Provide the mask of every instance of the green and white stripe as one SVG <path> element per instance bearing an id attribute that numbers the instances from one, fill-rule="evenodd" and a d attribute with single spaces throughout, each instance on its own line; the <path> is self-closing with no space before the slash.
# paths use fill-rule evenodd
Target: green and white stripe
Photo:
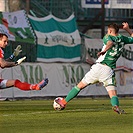
<path id="1" fill-rule="evenodd" d="M 37 59 L 38 61 L 51 62 L 72 62 L 79 61 L 80 59 L 80 47 L 81 39 L 79 33 L 77 29 L 75 18 L 73 14 L 69 17 L 70 18 L 64 20 L 57 18 L 52 15 L 42 18 L 39 18 L 33 17 L 29 15 L 29 19 L 37 37 Z"/>

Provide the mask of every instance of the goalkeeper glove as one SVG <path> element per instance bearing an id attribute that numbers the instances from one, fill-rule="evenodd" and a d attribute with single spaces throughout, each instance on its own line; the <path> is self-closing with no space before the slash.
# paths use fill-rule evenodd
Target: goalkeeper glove
<path id="1" fill-rule="evenodd" d="M 14 63 L 17 65 L 21 64 L 26 58 L 26 56 L 23 56 L 25 57 L 19 59 Z"/>
<path id="2" fill-rule="evenodd" d="M 21 45 L 18 45 L 16 48 L 16 50 L 15 48 L 13 54 L 9 57 L 11 61 L 14 57 L 15 57 L 19 55 L 20 52 L 22 52 L 21 47 Z"/>

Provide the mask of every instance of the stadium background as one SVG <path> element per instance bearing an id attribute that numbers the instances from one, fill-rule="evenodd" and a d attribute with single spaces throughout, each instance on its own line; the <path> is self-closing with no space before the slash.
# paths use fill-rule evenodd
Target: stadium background
<path id="1" fill-rule="evenodd" d="M 70 17 L 74 13 L 75 18 L 77 26 L 81 39 L 81 53 L 80 60 L 72 62 L 57 62 L 59 61 L 49 63 L 47 62 L 41 62 L 37 60 L 37 41 L 32 46 L 30 42 L 14 41 L 9 40 L 9 45 L 5 51 L 5 57 L 9 57 L 9 56 L 17 45 L 21 43 L 23 51 L 20 56 L 26 55 L 27 59 L 20 68 L 14 68 L 3 71 L 2 76 L 8 78 L 19 78 L 24 81 L 27 81 L 33 83 L 40 79 L 35 80 L 34 78 L 32 79 L 34 71 L 40 66 L 44 72 L 43 76 L 49 76 L 51 81 L 44 92 L 23 92 L 12 88 L 3 92 L 3 89 L 0 93 L 1 98 L 23 98 L 27 97 L 29 98 L 37 96 L 40 97 L 66 95 L 67 93 L 81 78 L 83 76 L 82 69 L 86 71 L 90 69 L 90 65 L 86 57 L 90 57 L 86 51 L 87 51 L 86 47 L 86 43 L 87 39 L 93 39 L 95 44 L 98 38 L 100 42 L 106 31 L 107 25 L 112 22 L 116 22 L 121 25 L 122 21 L 127 21 L 132 28 L 132 23 L 133 9 L 132 11 L 133 1 L 131 0 L 124 1 L 122 0 L 114 0 L 112 1 L 106 0 L 104 5 L 103 1 L 99 2 L 99 0 L 89 0 L 91 1 L 83 0 L 61 0 L 63 1 L 57 0 L 9 0 L 5 1 L 3 0 L 0 5 L 1 12 L 16 12 L 22 10 L 26 11 L 27 17 L 30 15 L 34 17 L 41 18 L 45 17 L 51 14 L 56 17 L 60 19 L 64 20 Z M 132 59 L 133 61 L 132 55 L 133 54 L 132 50 L 132 46 L 128 46 L 128 51 L 130 51 L 131 55 L 130 59 L 123 56 L 122 60 L 123 64 L 116 70 L 118 74 L 117 79 L 120 83 L 119 84 L 119 88 L 123 90 L 118 93 L 122 96 L 132 96 L 132 81 L 133 83 L 132 74 Z M 82 96 L 98 96 L 107 95 L 107 94 L 101 85 L 95 85 L 100 87 L 98 94 L 95 90 L 91 93 L 91 89 L 96 87 L 92 86 L 82 93 L 81 92 Z M 57 74 L 59 74 L 59 78 L 62 78 L 60 74 L 61 71 L 65 71 L 62 66 L 66 66 L 66 76 L 68 71 L 70 71 L 68 79 L 68 82 L 65 83 L 65 90 L 63 86 L 59 86 L 60 81 L 56 80 L 55 79 Z M 45 73 L 45 69 L 47 72 L 47 67 L 49 67 L 51 66 L 54 71 L 50 71 L 49 73 Z M 81 68 L 79 71 L 80 75 L 77 80 L 75 78 L 79 74 L 75 74 L 77 68 Z M 26 68 L 26 75 L 31 75 L 27 77 L 21 76 L 25 74 L 24 73 L 24 68 Z M 89 58 L 95 61 L 94 55 Z M 123 30 L 120 30 L 121 33 L 127 35 Z M 61 81 L 63 85 L 65 81 Z M 52 89 L 49 93 L 49 88 Z M 14 72 L 17 75 L 13 75 Z M 39 76 L 42 77 L 41 73 Z M 114 5 L 116 6 L 114 9 Z M 61 93 L 60 88 L 62 91 Z M 78 66 L 84 66 L 82 67 Z"/>
<path id="2" fill-rule="evenodd" d="M 19 57 L 26 55 L 27 57 L 26 61 L 19 66 L 9 69 L 4 69 L 1 74 L 3 78 L 11 79 L 16 78 L 32 83 L 36 83 L 44 77 L 48 77 L 50 81 L 47 87 L 40 91 L 33 91 L 25 92 L 13 87 L 0 91 L 0 133 L 89 133 L 110 133 L 114 132 L 119 133 L 133 133 L 133 89 L 132 85 L 133 81 L 133 73 L 132 68 L 133 54 L 131 45 L 126 46 L 123 53 L 118 62 L 116 70 L 116 76 L 118 84 L 120 107 L 126 111 L 126 114 L 120 115 L 112 111 L 110 101 L 106 91 L 100 83 L 86 88 L 80 94 L 81 97 L 74 98 L 67 106 L 65 110 L 61 111 L 55 111 L 52 106 L 54 98 L 60 95 L 66 95 L 71 88 L 73 86 L 79 81 L 86 71 L 88 71 L 90 67 L 90 63 L 96 59 L 96 54 L 102 45 L 102 38 L 106 30 L 107 25 L 111 22 L 116 22 L 120 24 L 124 21 L 128 22 L 132 28 L 133 24 L 132 23 L 133 13 L 132 6 L 133 0 L 106 0 L 105 8 L 103 8 L 104 5 L 98 0 L 0 0 L 0 18 L 12 18 L 13 15 L 16 23 L 16 16 L 19 23 L 16 28 L 8 27 L 14 34 L 17 41 L 9 40 L 9 45 L 5 51 L 6 57 L 9 56 L 17 45 L 21 43 L 23 51 Z M 38 17 L 39 21 L 43 17 L 48 18 L 47 15 L 53 15 L 55 16 L 53 20 L 56 24 L 61 25 L 56 20 L 66 21 L 71 15 L 75 15 L 75 19 L 69 22 L 76 22 L 75 26 L 70 25 L 66 28 L 61 27 L 61 30 L 65 29 L 71 31 L 77 27 L 75 35 L 71 36 L 71 32 L 64 34 L 75 44 L 73 38 L 76 34 L 80 37 L 81 45 L 80 60 L 75 62 L 43 62 L 37 61 L 38 53 L 38 42 L 32 28 L 25 28 L 28 24 L 29 21 L 25 12 L 29 15 Z M 2 27 L 2 23 L 7 26 L 5 19 L 0 19 L 0 31 L 3 31 Z M 51 32 L 50 35 L 56 33 L 60 36 L 59 32 Z M 122 29 L 120 33 L 127 35 Z M 50 34 L 44 33 L 44 39 L 48 35 Z M 22 32 L 26 33 L 23 37 L 20 33 Z M 30 36 L 27 38 L 22 38 L 28 35 Z M 54 50 L 53 49 L 54 53 L 60 53 Z M 47 30 L 51 29 L 51 26 L 47 28 Z M 12 21 L 8 23 L 12 25 Z M 47 38 L 43 41 L 47 42 Z M 64 39 L 65 45 L 67 41 Z M 68 40 L 68 44 L 72 44 Z M 64 54 L 68 57 L 69 54 Z M 70 55 L 72 56 L 74 52 Z"/>

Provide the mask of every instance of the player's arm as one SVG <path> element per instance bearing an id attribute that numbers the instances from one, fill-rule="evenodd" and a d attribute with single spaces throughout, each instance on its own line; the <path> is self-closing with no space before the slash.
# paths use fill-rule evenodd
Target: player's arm
<path id="1" fill-rule="evenodd" d="M 18 65 L 22 63 L 26 58 L 27 57 L 24 57 L 19 59 L 15 62 L 11 62 L 4 60 L 6 59 L 0 58 L 0 67 L 3 68 L 13 67 Z"/>
<path id="2" fill-rule="evenodd" d="M 97 55 L 99 58 L 100 55 L 104 55 L 113 45 L 114 43 L 112 41 L 108 41 L 105 48 L 100 52 L 99 51 Z"/>
<path id="3" fill-rule="evenodd" d="M 0 67 L 3 68 L 16 66 L 15 62 L 11 62 L 7 61 L 2 58 L 0 58 Z"/>
<path id="4" fill-rule="evenodd" d="M 130 35 L 132 37 L 133 37 L 133 33 L 129 27 L 129 24 L 127 22 L 123 22 L 122 25 L 123 25 L 123 29 L 127 31 Z"/>

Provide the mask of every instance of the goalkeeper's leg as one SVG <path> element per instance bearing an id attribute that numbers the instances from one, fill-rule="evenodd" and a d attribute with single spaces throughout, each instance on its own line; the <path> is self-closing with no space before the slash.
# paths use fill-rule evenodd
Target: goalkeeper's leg
<path id="1" fill-rule="evenodd" d="M 5 89 L 10 87 L 14 87 L 12 86 L 19 88 L 21 90 L 27 91 L 32 90 L 40 90 L 48 84 L 48 79 L 46 79 L 48 78 L 44 79 L 40 82 L 37 84 L 30 84 L 26 82 L 22 82 L 19 80 L 12 80 L 0 79 L 0 89 Z"/>
<path id="2" fill-rule="evenodd" d="M 22 90 L 26 90 L 24 91 L 28 90 L 26 91 L 31 90 L 40 90 L 45 87 L 48 83 L 48 79 L 46 79 L 48 78 L 44 79 L 40 82 L 37 84 L 30 84 L 26 82 L 22 82 L 19 80 L 15 80 L 14 86 Z"/>

